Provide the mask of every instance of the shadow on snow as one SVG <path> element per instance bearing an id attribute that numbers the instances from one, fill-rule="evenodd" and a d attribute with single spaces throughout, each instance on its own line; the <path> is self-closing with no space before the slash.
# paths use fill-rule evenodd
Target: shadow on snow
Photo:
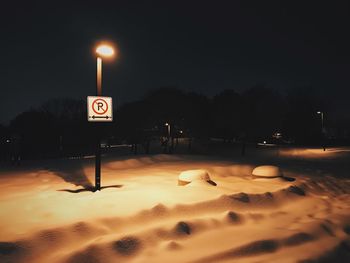
<path id="1" fill-rule="evenodd" d="M 95 187 L 92 186 L 88 188 L 87 187 L 83 188 L 76 189 L 72 190 L 74 189 L 62 189 L 56 191 L 63 191 L 71 193 L 77 193 L 90 191 L 91 192 L 95 192 L 97 191 Z M 111 185 L 107 186 L 101 186 L 100 189 L 101 190 L 108 188 L 120 188 L 124 186 L 122 185 Z"/>

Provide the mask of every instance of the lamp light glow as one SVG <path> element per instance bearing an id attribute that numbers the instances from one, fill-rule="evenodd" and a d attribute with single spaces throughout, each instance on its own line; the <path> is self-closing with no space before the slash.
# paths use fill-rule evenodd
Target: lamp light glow
<path id="1" fill-rule="evenodd" d="M 114 55 L 114 50 L 111 46 L 104 44 L 103 45 L 99 45 L 96 49 L 96 53 L 101 56 L 106 57 L 110 57 Z"/>

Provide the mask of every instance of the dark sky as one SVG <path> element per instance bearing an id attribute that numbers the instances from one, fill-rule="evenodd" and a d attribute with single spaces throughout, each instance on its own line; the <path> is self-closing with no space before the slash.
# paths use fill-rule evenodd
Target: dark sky
<path id="1" fill-rule="evenodd" d="M 226 88 L 241 91 L 258 83 L 264 83 L 282 92 L 290 88 L 311 86 L 331 100 L 339 112 L 350 114 L 350 107 L 347 102 L 350 95 L 349 65 L 350 57 L 350 22 L 349 1 L 170 1 L 115 1 L 12 1 L 1 6 L 1 61 L 0 65 L 1 93 L 0 123 L 5 123 L 22 111 L 38 105 L 51 98 L 60 97 L 83 98 L 95 94 L 95 58 L 92 50 L 97 40 L 113 40 L 119 47 L 119 56 L 115 61 L 104 64 L 103 93 L 113 97 L 117 105 L 139 98 L 150 89 L 166 86 L 175 86 L 181 89 L 213 95 Z"/>

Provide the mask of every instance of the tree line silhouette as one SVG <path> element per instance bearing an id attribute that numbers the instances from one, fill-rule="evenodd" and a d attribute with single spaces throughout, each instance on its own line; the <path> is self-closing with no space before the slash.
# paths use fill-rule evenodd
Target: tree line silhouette
<path id="1" fill-rule="evenodd" d="M 132 144 L 134 152 L 137 153 L 137 146 L 142 146 L 146 153 L 150 153 L 149 146 L 151 141 L 164 139 L 169 147 L 179 137 L 189 138 L 189 144 L 193 138 L 205 140 L 211 138 L 220 138 L 223 142 L 254 143 L 264 140 L 277 140 L 278 143 L 317 144 L 326 137 L 321 128 L 320 117 L 315 113 L 319 110 L 327 111 L 330 105 L 316 95 L 311 88 L 290 89 L 285 95 L 263 85 L 257 85 L 249 89 L 239 93 L 233 90 L 225 90 L 212 97 L 208 97 L 194 92 L 186 92 L 173 87 L 166 87 L 150 91 L 139 100 L 127 103 L 114 111 L 114 121 L 110 123 L 92 123 L 87 121 L 87 112 L 86 101 L 73 99 L 51 99 L 39 107 L 33 108 L 18 115 L 6 126 L 0 126 L 1 146 L 2 159 L 5 159 L 15 141 L 20 144 L 20 148 L 23 158 L 42 158 L 93 153 L 97 136 L 101 137 L 107 144 L 118 144 L 125 143 Z M 281 134 L 280 138 L 273 138 L 272 135 L 277 133 Z M 170 129 L 165 124 L 170 125 Z"/>

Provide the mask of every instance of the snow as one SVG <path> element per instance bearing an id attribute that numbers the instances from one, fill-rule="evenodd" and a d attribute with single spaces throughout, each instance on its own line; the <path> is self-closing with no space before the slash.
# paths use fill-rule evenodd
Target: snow
<path id="1" fill-rule="evenodd" d="M 349 256 L 350 214 L 350 181 L 347 176 L 350 157 L 348 149 L 330 149 L 323 153 L 315 149 L 282 149 L 278 151 L 269 148 L 252 152 L 248 149 L 246 156 L 219 157 L 180 155 L 156 155 L 133 157 L 104 157 L 102 171 L 102 192 L 92 192 L 90 188 L 94 179 L 94 159 L 42 161 L 24 165 L 20 168 L 2 169 L 0 173 L 0 262 L 52 263 L 113 262 L 243 262 L 348 262 Z M 296 179 L 292 181 L 270 179 L 258 180 L 252 177 L 253 170 L 267 161 L 284 172 L 284 176 Z M 268 175 L 278 174 L 277 168 L 265 168 Z M 192 181 L 184 186 L 177 185 L 179 178 Z M 207 184 L 208 179 L 217 182 L 217 187 Z"/>
<path id="2" fill-rule="evenodd" d="M 178 178 L 178 185 L 185 185 L 194 182 L 206 182 L 212 185 L 215 185 L 216 187 L 216 183 L 212 181 L 209 175 L 208 171 L 202 169 L 199 169 L 195 170 L 190 170 L 181 172 Z"/>
<path id="3" fill-rule="evenodd" d="M 282 172 L 279 167 L 272 165 L 262 165 L 264 166 L 259 166 L 254 169 L 252 173 L 253 178 L 254 177 L 271 178 L 281 177 L 283 176 Z"/>

